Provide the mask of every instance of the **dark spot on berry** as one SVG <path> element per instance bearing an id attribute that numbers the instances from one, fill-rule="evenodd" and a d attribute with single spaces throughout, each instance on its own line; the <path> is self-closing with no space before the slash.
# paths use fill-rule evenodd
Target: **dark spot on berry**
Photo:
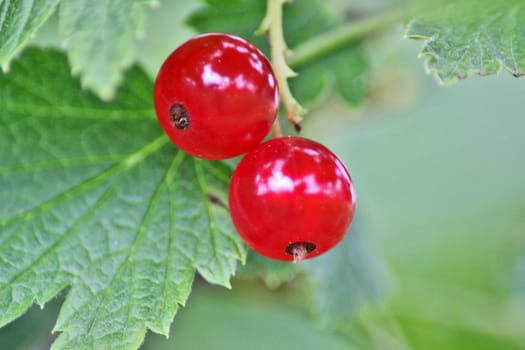
<path id="1" fill-rule="evenodd" d="M 190 117 L 187 111 L 183 105 L 178 103 L 176 103 L 171 106 L 170 111 L 170 119 L 171 125 L 175 127 L 180 130 L 184 130 L 188 128 L 190 121 Z"/>
<path id="2" fill-rule="evenodd" d="M 310 253 L 316 249 L 316 245 L 312 243 L 308 242 L 295 242 L 288 245 L 285 250 L 288 254 L 292 255 L 295 257 L 299 251 L 306 251 L 306 253 Z"/>
<path id="3" fill-rule="evenodd" d="M 213 204 L 223 208 L 227 210 L 229 210 L 229 209 L 226 203 L 225 203 L 217 196 L 213 194 L 209 193 L 207 195 L 208 200 Z"/>

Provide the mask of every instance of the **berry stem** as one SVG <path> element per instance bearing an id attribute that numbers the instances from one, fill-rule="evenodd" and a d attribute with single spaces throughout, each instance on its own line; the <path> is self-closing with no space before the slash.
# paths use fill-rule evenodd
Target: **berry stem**
<path id="1" fill-rule="evenodd" d="M 289 66 L 295 69 L 299 68 L 313 61 L 318 58 L 326 55 L 331 52 L 335 51 L 347 45 L 353 41 L 361 38 L 373 32 L 381 29 L 398 21 L 402 18 L 402 11 L 398 10 L 392 10 L 381 14 L 356 20 L 352 22 L 346 23 L 332 30 L 313 37 L 293 49 L 287 60 Z"/>
<path id="2" fill-rule="evenodd" d="M 297 74 L 287 65 L 286 56 L 290 53 L 284 38 L 282 26 L 282 6 L 288 0 L 267 0 L 267 12 L 257 32 L 259 34 L 268 33 L 271 51 L 271 59 L 278 84 L 281 98 L 285 108 L 288 120 L 294 125 L 298 125 L 301 120 L 300 115 L 304 114 L 305 110 L 297 101 L 293 96 L 287 83 L 287 79 L 295 76 Z M 274 137 L 276 129 L 274 124 Z"/>
<path id="3" fill-rule="evenodd" d="M 280 125 L 279 118 L 276 118 L 276 119 L 273 124 L 272 129 L 272 133 L 274 138 L 282 137 L 281 127 Z"/>

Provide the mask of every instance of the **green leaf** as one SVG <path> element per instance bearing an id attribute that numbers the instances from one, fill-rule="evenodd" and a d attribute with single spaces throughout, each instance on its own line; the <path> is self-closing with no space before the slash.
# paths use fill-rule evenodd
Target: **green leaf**
<path id="1" fill-rule="evenodd" d="M 345 237 L 342 242 L 331 251 L 313 260 L 307 262 L 312 272 L 313 292 L 313 303 L 315 311 L 326 321 L 335 326 L 346 325 L 357 317 L 359 312 L 363 306 L 374 303 L 380 300 L 386 295 L 389 285 L 389 277 L 383 265 L 374 253 L 370 249 L 366 242 L 359 234 L 358 228 L 354 222 L 351 230 Z"/>
<path id="2" fill-rule="evenodd" d="M 162 132 L 154 116 L 151 99 L 153 84 L 139 68 L 132 68 L 116 100 L 110 104 L 104 104 L 91 94 L 82 92 L 78 82 L 71 78 L 65 56 L 59 52 L 28 49 L 20 60 L 13 62 L 12 73 L 0 77 L 0 202 L 9 204 L 0 206 L 0 325 L 4 325 L 24 313 L 35 301 L 41 306 L 69 287 L 68 294 L 54 329 L 62 333 L 54 344 L 53 349 L 72 348 L 138 348 L 147 329 L 167 335 L 178 304 L 185 304 L 196 270 L 209 282 L 227 286 L 238 261 L 245 259 L 245 248 L 231 226 L 229 214 L 218 202 L 227 200 L 227 190 L 231 169 L 223 163 L 198 160 L 178 151 Z"/>
<path id="3" fill-rule="evenodd" d="M 290 88 L 297 99 L 308 108 L 324 101 L 331 91 L 336 90 L 343 99 L 351 105 L 357 105 L 361 104 L 369 89 L 369 67 L 364 58 L 364 50 L 360 43 L 354 42 L 343 48 L 329 52 L 322 56 L 313 58 L 297 67 L 293 67 L 299 75 L 289 80 Z M 255 34 L 257 29 L 265 14 L 266 9 L 265 2 L 261 1 L 239 0 L 232 1 L 218 0 L 206 0 L 207 6 L 197 11 L 189 18 L 188 23 L 200 32 L 219 31 L 238 35 L 249 40 L 259 47 L 268 55 L 269 49 L 266 38 Z M 287 44 L 292 50 L 296 47 L 315 36 L 327 32 L 343 23 L 345 19 L 338 13 L 330 2 L 319 0 L 303 0 L 284 5 L 283 17 L 284 33 Z"/>
<path id="4" fill-rule="evenodd" d="M 475 0 L 459 1 L 447 0 L 439 2 L 438 7 L 424 15 L 409 22 L 406 32 L 407 38 L 425 40 L 420 55 L 426 57 L 426 68 L 428 72 L 434 75 L 439 82 L 447 84 L 454 83 L 473 74 L 487 75 L 497 73 L 503 68 L 515 76 L 523 75 L 525 71 L 525 28 L 523 18 L 525 18 L 525 2 L 518 0 L 492 1 L 488 0 Z"/>
<path id="5" fill-rule="evenodd" d="M 11 60 L 16 54 L 33 35 L 40 26 L 51 16 L 60 0 L 0 0 L 0 65 L 6 71 Z"/>
<path id="6" fill-rule="evenodd" d="M 129 67 L 135 57 L 135 39 L 143 32 L 145 20 L 145 6 L 148 2 L 141 0 L 113 0 L 100 2 L 83 0 L 63 0 L 60 5 L 59 18 L 60 34 L 68 51 L 68 55 L 73 74 L 80 74 L 82 85 L 94 91 L 102 98 L 106 100 L 113 98 L 117 85 L 121 83 L 123 70 Z"/>

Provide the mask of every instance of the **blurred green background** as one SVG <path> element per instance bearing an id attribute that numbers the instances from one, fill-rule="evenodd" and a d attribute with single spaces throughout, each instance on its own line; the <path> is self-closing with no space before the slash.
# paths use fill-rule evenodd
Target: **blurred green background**
<path id="1" fill-rule="evenodd" d="M 232 291 L 208 285 L 198 280 L 187 304 L 176 316 L 169 341 L 157 335 L 148 334 L 144 348 L 149 350 L 158 349 L 359 349 L 488 350 L 525 349 L 525 80 L 513 78 L 505 73 L 492 77 L 474 77 L 449 87 L 440 87 L 424 72 L 422 60 L 416 59 L 420 43 L 402 39 L 402 29 L 398 30 L 371 43 L 369 48 L 374 64 L 374 88 L 367 104 L 359 110 L 352 110 L 333 99 L 310 112 L 303 125 L 303 135 L 320 141 L 340 155 L 350 170 L 356 185 L 359 201 L 358 211 L 364 227 L 360 233 L 384 264 L 391 278 L 386 298 L 378 304 L 365 306 L 360 313 L 358 325 L 335 331 L 316 319 L 309 310 L 305 296 L 306 282 L 301 278 L 276 290 L 268 290 L 259 280 L 234 279 Z M 199 4 L 192 2 L 163 4 L 150 12 L 149 22 L 139 54 L 141 62 L 153 76 L 164 56 L 192 33 L 186 29 L 167 35 L 163 32 L 169 22 L 172 28 L 179 28 L 185 15 Z M 47 349 L 54 338 L 50 333 L 62 300 L 57 298 L 42 311 L 35 307 L 18 320 L 0 330 L 0 349 Z M 56 45 L 55 24 L 53 19 L 35 39 L 39 44 Z"/>

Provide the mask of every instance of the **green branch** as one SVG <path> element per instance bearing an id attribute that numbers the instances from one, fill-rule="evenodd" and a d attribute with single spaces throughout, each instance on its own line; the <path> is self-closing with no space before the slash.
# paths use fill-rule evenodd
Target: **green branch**
<path id="1" fill-rule="evenodd" d="M 341 48 L 356 40 L 361 38 L 396 22 L 402 18 L 402 11 L 393 11 L 376 16 L 360 19 L 340 26 L 331 31 L 315 36 L 293 49 L 287 60 L 288 65 L 293 69 L 297 69 L 317 59 Z"/>

